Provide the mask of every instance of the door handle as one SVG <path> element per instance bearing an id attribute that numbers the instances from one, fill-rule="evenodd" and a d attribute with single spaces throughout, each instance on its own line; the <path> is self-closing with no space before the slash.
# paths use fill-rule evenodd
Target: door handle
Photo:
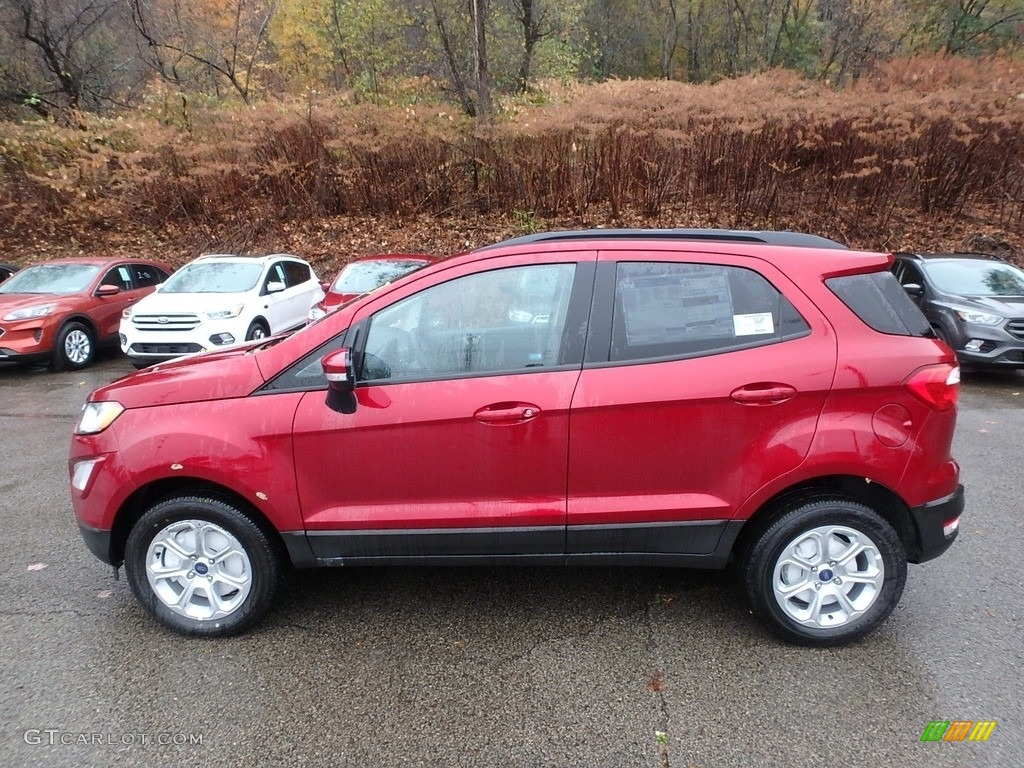
<path id="1" fill-rule="evenodd" d="M 536 405 L 525 403 L 497 403 L 480 408 L 473 414 L 477 421 L 487 424 L 517 424 L 532 420 L 540 413 L 540 409 Z"/>
<path id="2" fill-rule="evenodd" d="M 778 404 L 789 400 L 797 394 L 797 390 L 789 385 L 772 382 L 764 382 L 745 385 L 736 389 L 730 394 L 731 400 L 744 405 L 767 405 Z"/>

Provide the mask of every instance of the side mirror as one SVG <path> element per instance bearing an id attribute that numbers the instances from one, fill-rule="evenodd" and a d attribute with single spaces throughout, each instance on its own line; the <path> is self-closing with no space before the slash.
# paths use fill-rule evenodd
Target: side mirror
<path id="1" fill-rule="evenodd" d="M 355 384 L 355 374 L 352 359 L 351 349 L 347 347 L 342 347 L 324 356 L 321 361 L 321 365 L 329 386 L 332 391 L 343 393 L 353 391 Z"/>
<path id="2" fill-rule="evenodd" d="M 286 287 L 284 283 L 279 281 L 272 281 L 266 284 L 266 293 L 270 294 L 284 291 Z"/>
<path id="3" fill-rule="evenodd" d="M 919 297 L 923 295 L 923 288 L 921 285 L 913 283 L 910 283 L 903 285 L 904 290 L 909 296 L 914 297 Z"/>
<path id="4" fill-rule="evenodd" d="M 96 295 L 100 297 L 110 297 L 119 294 L 121 289 L 118 286 L 110 284 L 103 284 L 96 290 Z"/>

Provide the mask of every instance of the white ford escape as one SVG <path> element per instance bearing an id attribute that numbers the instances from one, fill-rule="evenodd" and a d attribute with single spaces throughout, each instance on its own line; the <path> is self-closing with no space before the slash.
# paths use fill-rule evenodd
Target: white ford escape
<path id="1" fill-rule="evenodd" d="M 187 354 L 224 348 L 304 326 L 311 306 L 323 298 L 323 291 L 315 274 L 307 262 L 288 254 L 257 256 L 213 254 L 200 257 L 176 272 L 152 294 L 123 312 L 120 327 L 120 346 L 137 368 Z"/>

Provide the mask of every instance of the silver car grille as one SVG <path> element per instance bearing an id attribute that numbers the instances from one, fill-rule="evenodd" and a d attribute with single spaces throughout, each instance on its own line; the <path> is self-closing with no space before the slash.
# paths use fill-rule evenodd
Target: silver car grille
<path id="1" fill-rule="evenodd" d="M 191 331 L 200 325 L 200 317 L 195 314 L 167 314 L 163 315 L 150 314 L 146 315 L 136 315 L 132 317 L 132 323 L 138 330 L 155 331 Z"/>

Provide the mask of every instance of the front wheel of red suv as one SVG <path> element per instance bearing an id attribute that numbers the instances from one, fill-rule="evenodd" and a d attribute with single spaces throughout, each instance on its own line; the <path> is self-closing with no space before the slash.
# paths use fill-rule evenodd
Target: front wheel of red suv
<path id="1" fill-rule="evenodd" d="M 843 498 L 823 497 L 796 502 L 749 543 L 741 564 L 743 580 L 755 612 L 781 638 L 800 645 L 824 647 L 846 644 L 866 636 L 888 617 L 901 598 L 906 578 L 907 560 L 904 546 L 890 523 L 866 506 Z"/>
<path id="2" fill-rule="evenodd" d="M 161 623 L 182 634 L 206 637 L 230 636 L 245 631 L 265 613 L 276 593 L 280 574 L 280 561 L 274 546 L 263 531 L 241 510 L 223 500 L 202 496 L 181 496 L 164 500 L 147 511 L 132 528 L 126 544 L 125 569 L 129 584 L 138 601 Z"/>

